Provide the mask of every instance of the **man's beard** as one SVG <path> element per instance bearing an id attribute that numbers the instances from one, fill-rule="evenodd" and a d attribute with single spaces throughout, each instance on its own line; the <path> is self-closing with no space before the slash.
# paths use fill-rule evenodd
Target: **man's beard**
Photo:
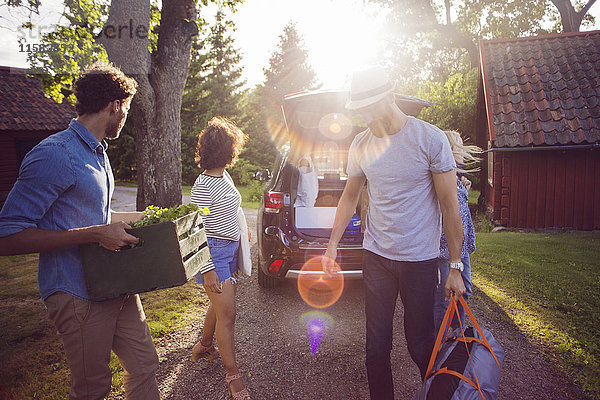
<path id="1" fill-rule="evenodd" d="M 110 124 L 106 129 L 106 133 L 105 131 L 106 137 L 105 135 L 106 139 L 114 139 L 118 138 L 121 130 L 124 124 L 124 121 L 119 121 L 112 124 Z"/>
<path id="2" fill-rule="evenodd" d="M 368 126 L 372 133 L 379 137 L 388 134 L 393 134 L 393 122 L 390 118 L 382 117 L 369 122 Z"/>

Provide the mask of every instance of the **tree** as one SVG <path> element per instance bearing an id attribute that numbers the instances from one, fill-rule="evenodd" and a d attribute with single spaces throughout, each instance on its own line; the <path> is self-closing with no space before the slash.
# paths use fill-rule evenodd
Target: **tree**
<path id="1" fill-rule="evenodd" d="M 313 89 L 317 87 L 315 73 L 308 61 L 307 51 L 303 47 L 303 41 L 294 24 L 290 22 L 284 28 L 283 32 L 279 37 L 279 42 L 276 49 L 270 57 L 268 68 L 262 69 L 265 75 L 264 88 L 264 97 L 268 103 L 268 110 L 272 112 L 274 107 L 276 109 L 275 114 L 280 115 L 279 107 L 283 99 L 284 95 L 303 90 Z"/>
<path id="2" fill-rule="evenodd" d="M 242 95 L 241 88 L 244 83 L 242 79 L 241 57 L 234 45 L 234 40 L 228 31 L 233 28 L 233 23 L 225 18 L 224 10 L 218 9 L 215 18 L 215 23 L 211 26 L 207 37 L 200 41 L 193 47 L 190 72 L 183 95 L 182 114 L 182 128 L 183 132 L 182 145 L 183 178 L 186 183 L 193 183 L 197 175 L 198 171 L 194 161 L 194 155 L 198 134 L 212 117 L 221 116 L 231 119 L 238 123 L 241 117 L 240 110 L 240 102 Z"/>
<path id="3" fill-rule="evenodd" d="M 468 73 L 457 73 L 450 75 L 446 81 L 438 82 L 432 81 L 420 86 L 416 92 L 417 97 L 426 98 L 435 105 L 432 107 L 426 108 L 421 112 L 420 117 L 424 120 L 434 124 L 444 130 L 457 130 L 465 137 L 471 137 L 471 143 L 475 143 L 476 131 L 477 84 L 478 72 L 477 68 L 473 68 Z"/>
<path id="4" fill-rule="evenodd" d="M 580 11 L 576 11 L 570 0 L 550 0 L 555 5 L 559 12 L 562 26 L 564 32 L 578 32 L 586 17 L 591 21 L 592 17 L 588 15 L 590 9 L 597 0 L 588 0 L 587 3 L 583 2 L 578 2 L 577 7 Z"/>
<path id="5" fill-rule="evenodd" d="M 250 165 L 242 163 L 245 168 L 250 169 L 271 167 L 277 152 L 276 146 L 281 145 L 287 140 L 281 113 L 281 105 L 285 94 L 317 88 L 316 75 L 308 62 L 307 52 L 304 48 L 303 39 L 297 31 L 294 24 L 290 22 L 285 26 L 278 43 L 270 58 L 268 67 L 263 69 L 265 77 L 264 82 L 253 89 L 244 93 L 242 104 L 243 114 L 240 122 L 249 136 L 249 140 L 240 158 L 251 161 Z"/>
<path id="6" fill-rule="evenodd" d="M 86 43 L 92 41 L 105 49 L 109 60 L 138 81 L 138 92 L 132 103 L 130 115 L 135 127 L 135 134 L 138 180 L 137 209 L 142 209 L 151 204 L 166 207 L 181 203 L 181 137 L 180 116 L 181 98 L 187 76 L 192 42 L 197 33 L 195 0 L 179 0 L 163 1 L 160 13 L 160 24 L 155 31 L 151 30 L 152 9 L 150 0 L 112 0 L 108 9 L 108 18 L 94 37 L 81 35 L 77 38 Z M 69 22 L 91 32 L 96 23 L 95 19 L 76 11 Z M 83 10 L 94 6 L 94 2 L 79 0 L 66 0 L 65 4 L 72 6 L 75 11 L 80 4 Z M 26 5 L 36 9 L 41 1 L 6 0 L 5 4 L 12 6 Z M 202 0 L 201 4 L 205 6 L 210 2 L 219 2 L 233 8 L 240 0 Z M 56 50 L 69 52 L 74 49 L 66 47 Z M 71 75 L 80 71 L 67 70 Z M 156 33 L 156 43 L 150 41 Z M 74 61 L 68 65 L 76 66 Z"/>
<path id="7" fill-rule="evenodd" d="M 488 39 L 500 37 L 512 37 L 535 34 L 545 32 L 541 24 L 548 12 L 545 0 L 528 1 L 516 0 L 446 0 L 442 1 L 430 0 L 370 0 L 373 2 L 385 5 L 390 8 L 390 37 L 386 52 L 387 56 L 409 80 L 414 76 L 424 79 L 446 80 L 449 75 L 458 72 L 465 72 L 472 68 L 478 67 L 479 56 L 477 44 L 478 39 Z"/>
<path id="8" fill-rule="evenodd" d="M 258 85 L 254 89 L 245 91 L 241 101 L 241 105 L 242 115 L 239 122 L 245 132 L 249 137 L 244 150 L 239 157 L 248 161 L 259 169 L 271 168 L 276 157 L 277 151 L 272 137 L 270 133 L 269 124 L 266 117 L 265 104 L 264 86 Z"/>
<path id="9" fill-rule="evenodd" d="M 30 69 L 41 81 L 44 92 L 58 102 L 62 102 L 65 96 L 73 103 L 75 99 L 69 91 L 74 79 L 81 71 L 83 67 L 97 61 L 108 61 L 108 57 L 103 47 L 93 39 L 101 32 L 108 10 L 108 2 L 104 1 L 96 2 L 87 1 L 65 0 L 62 15 L 68 23 L 64 25 L 57 26 L 55 31 L 41 34 L 41 51 L 27 53 L 27 60 L 30 65 Z M 34 9 L 34 2 L 28 1 L 28 5 L 22 5 L 33 15 L 41 3 L 37 2 Z M 30 21 L 22 23 L 22 27 L 34 31 L 35 25 Z M 19 43 L 26 45 L 25 37 L 21 37 Z"/>
<path id="10" fill-rule="evenodd" d="M 181 99 L 187 76 L 192 41 L 198 30 L 195 20 L 196 13 L 194 0 L 178 0 L 166 1 L 162 3 L 160 26 L 156 52 L 150 54 L 148 35 L 150 19 L 150 0 L 112 0 L 108 17 L 98 41 L 104 46 L 111 61 L 138 81 L 138 90 L 131 107 L 131 116 L 135 126 L 136 136 L 136 150 L 138 181 L 137 208 L 142 209 L 151 204 L 163 207 L 169 207 L 181 203 L 181 131 L 179 114 L 181 106 Z"/>
<path id="11" fill-rule="evenodd" d="M 317 85 L 316 74 L 308 62 L 307 52 L 304 48 L 303 40 L 294 24 L 290 22 L 284 28 L 283 32 L 279 37 L 279 42 L 269 61 L 269 67 L 264 69 L 265 80 L 261 88 L 257 88 L 264 110 L 264 115 L 267 122 L 267 128 L 276 145 L 280 145 L 282 141 L 288 140 L 281 133 L 285 131 L 281 112 L 281 105 L 283 101 L 284 95 L 305 90 L 316 89 Z"/>

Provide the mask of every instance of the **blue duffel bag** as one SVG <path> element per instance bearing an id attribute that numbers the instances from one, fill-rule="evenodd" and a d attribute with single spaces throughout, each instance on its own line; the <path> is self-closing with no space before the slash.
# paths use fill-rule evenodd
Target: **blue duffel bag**
<path id="1" fill-rule="evenodd" d="M 413 400 L 488 400 L 497 399 L 501 368 L 505 352 L 489 331 L 481 329 L 463 298 L 459 299 L 474 326 L 463 329 L 462 325 L 446 337 L 447 328 L 455 316 L 460 319 L 455 299 L 452 297 L 438 333 L 437 337 L 422 387 L 415 396 Z"/>

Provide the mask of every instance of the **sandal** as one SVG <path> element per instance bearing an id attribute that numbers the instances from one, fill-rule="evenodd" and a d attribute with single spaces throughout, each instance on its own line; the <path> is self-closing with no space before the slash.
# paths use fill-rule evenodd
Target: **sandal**
<path id="1" fill-rule="evenodd" d="M 212 361 L 219 358 L 220 354 L 217 347 L 213 346 L 212 344 L 209 346 L 204 346 L 201 342 L 197 342 L 192 349 L 192 361 L 195 362 L 202 358 L 208 361 Z"/>
<path id="2" fill-rule="evenodd" d="M 232 396 L 233 400 L 251 400 L 250 395 L 250 394 L 247 388 L 242 389 L 242 390 L 235 393 L 232 393 L 231 389 L 230 384 L 233 381 L 241 378 L 239 374 L 234 374 L 236 375 L 227 375 L 225 379 L 228 387 L 229 393 Z"/>

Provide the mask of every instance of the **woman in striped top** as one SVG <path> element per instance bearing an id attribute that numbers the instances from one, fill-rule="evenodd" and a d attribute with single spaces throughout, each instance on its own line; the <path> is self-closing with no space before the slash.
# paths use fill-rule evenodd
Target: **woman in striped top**
<path id="1" fill-rule="evenodd" d="M 234 325 L 236 313 L 235 300 L 238 267 L 237 260 L 240 233 L 238 225 L 237 212 L 241 202 L 241 197 L 226 169 L 236 162 L 246 140 L 246 135 L 232 122 L 216 116 L 200 134 L 196 151 L 196 163 L 204 170 L 198 177 L 191 190 L 191 202 L 209 210 L 209 214 L 204 217 L 204 225 L 211 256 L 211 261 L 200 270 L 196 277 L 196 283 L 203 284 L 211 303 L 206 313 L 201 340 L 192 348 L 192 359 L 196 361 L 201 358 L 214 361 L 220 355 L 227 370 L 226 381 L 228 388 L 234 399 L 250 399 L 249 393 L 242 381 L 236 364 L 234 340 Z M 220 347 L 219 350 L 212 344 L 214 334 Z"/>

